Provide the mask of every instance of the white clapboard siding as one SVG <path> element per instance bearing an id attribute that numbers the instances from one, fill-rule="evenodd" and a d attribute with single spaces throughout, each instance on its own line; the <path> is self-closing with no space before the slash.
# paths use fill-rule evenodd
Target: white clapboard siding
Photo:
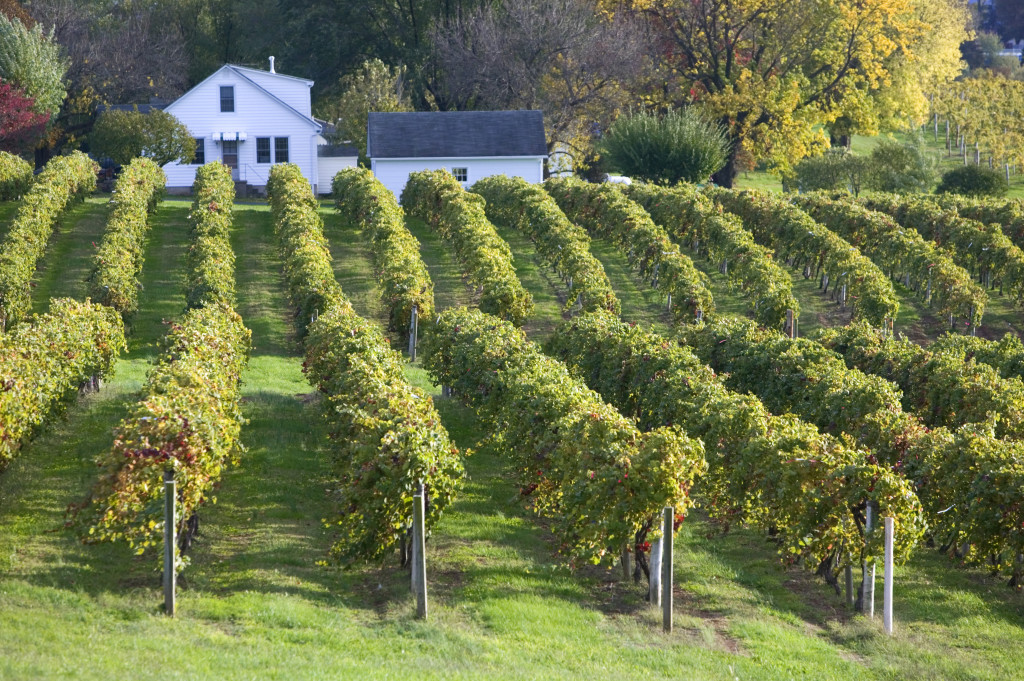
<path id="1" fill-rule="evenodd" d="M 297 164 L 315 189 L 319 181 L 316 151 L 316 139 L 320 126 L 301 111 L 310 111 L 308 81 L 266 72 L 257 82 L 254 71 L 226 65 L 167 107 L 167 111 L 186 125 L 194 137 L 204 139 L 205 161 L 223 160 L 223 143 L 212 138 L 213 132 L 244 135 L 245 139 L 238 141 L 238 169 L 236 178 L 258 187 L 265 186 L 272 163 L 257 163 L 257 137 L 271 138 L 271 162 L 276 162 L 274 138 L 286 136 L 289 140 L 288 161 Z M 170 189 L 186 189 L 193 184 L 198 165 L 184 165 L 173 163 L 164 166 Z M 220 112 L 220 87 L 224 85 L 234 85 L 235 112 Z M 281 93 L 296 99 L 300 87 L 305 97 L 302 109 L 282 103 Z"/>
<path id="2" fill-rule="evenodd" d="M 407 182 L 409 174 L 416 171 L 461 168 L 468 168 L 467 180 L 462 184 L 467 188 L 479 180 L 494 175 L 506 175 L 512 177 L 520 177 L 531 183 L 539 183 L 543 181 L 543 157 L 507 157 L 505 158 L 423 159 L 371 159 L 371 167 L 377 179 L 399 198 Z"/>

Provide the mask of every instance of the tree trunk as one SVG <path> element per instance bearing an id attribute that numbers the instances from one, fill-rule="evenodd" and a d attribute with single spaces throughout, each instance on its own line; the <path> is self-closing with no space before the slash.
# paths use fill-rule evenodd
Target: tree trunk
<path id="1" fill-rule="evenodd" d="M 739 141 L 733 138 L 732 147 L 725 164 L 721 169 L 712 175 L 712 181 L 717 185 L 722 187 L 731 189 L 734 185 L 735 179 L 738 175 L 737 160 Z"/>
<path id="2" fill-rule="evenodd" d="M 830 132 L 830 145 L 835 148 L 841 147 L 849 150 L 851 145 L 851 136 L 848 134 L 837 134 L 831 131 Z"/>

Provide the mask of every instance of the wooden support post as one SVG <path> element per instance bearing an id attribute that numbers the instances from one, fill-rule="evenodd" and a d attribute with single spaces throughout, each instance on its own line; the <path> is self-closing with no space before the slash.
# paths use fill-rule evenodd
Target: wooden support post
<path id="1" fill-rule="evenodd" d="M 852 609 L 855 603 L 855 598 L 853 584 L 853 576 L 852 555 L 850 555 L 845 568 L 845 579 L 846 601 L 848 607 Z"/>
<path id="2" fill-rule="evenodd" d="M 412 308 L 409 335 L 409 351 L 410 362 L 415 362 L 416 358 L 418 338 L 418 306 L 414 304 Z"/>
<path id="3" fill-rule="evenodd" d="M 622 548 L 620 563 L 621 563 L 622 579 L 624 582 L 628 582 L 631 577 L 631 569 L 630 554 L 628 550 L 628 543 L 624 542 Z"/>
<path id="4" fill-rule="evenodd" d="M 414 495 L 413 516 L 413 560 L 412 564 L 414 589 L 417 597 L 417 618 L 426 619 L 428 614 L 425 550 L 425 508 L 422 482 L 418 484 L 418 493 Z"/>
<path id="5" fill-rule="evenodd" d="M 865 562 L 862 566 L 862 612 L 872 618 L 874 615 L 874 596 L 875 574 L 875 566 L 873 562 L 870 565 Z M 866 533 L 870 534 L 874 525 L 874 513 L 873 504 L 868 502 L 866 510 Z"/>
<path id="6" fill-rule="evenodd" d="M 652 543 L 651 547 L 649 571 L 650 578 L 649 585 L 649 600 L 653 606 L 660 606 L 661 602 L 661 569 L 663 546 L 663 538 L 659 538 L 656 542 Z"/>
<path id="7" fill-rule="evenodd" d="M 176 485 L 173 469 L 166 469 L 164 474 L 165 515 L 164 540 L 164 564 L 163 577 L 165 614 L 172 617 L 175 615 L 176 605 L 176 565 Z"/>
<path id="8" fill-rule="evenodd" d="M 663 514 L 663 546 L 661 580 L 662 596 L 661 600 L 663 615 L 663 630 L 669 634 L 673 628 L 673 553 L 674 507 L 665 507 Z"/>
<path id="9" fill-rule="evenodd" d="M 884 519 L 885 542 L 884 567 L 883 606 L 883 625 L 887 634 L 892 635 L 893 631 L 893 614 L 892 610 L 893 590 L 893 553 L 894 531 L 894 520 L 891 516 Z"/>
<path id="10" fill-rule="evenodd" d="M 671 312 L 672 306 L 672 295 L 670 292 L 667 297 L 667 305 L 666 310 L 670 312 Z"/>
<path id="11" fill-rule="evenodd" d="M 791 339 L 795 338 L 795 317 L 793 309 L 787 309 L 786 314 L 786 330 L 788 334 Z"/>

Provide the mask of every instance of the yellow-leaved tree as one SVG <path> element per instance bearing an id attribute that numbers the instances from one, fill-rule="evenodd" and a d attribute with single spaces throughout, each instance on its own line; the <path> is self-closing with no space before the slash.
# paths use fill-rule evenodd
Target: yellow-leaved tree
<path id="1" fill-rule="evenodd" d="M 666 89 L 671 104 L 698 103 L 728 126 L 734 145 L 732 159 L 714 178 L 720 184 L 731 186 L 737 171 L 736 157 L 742 153 L 785 173 L 796 160 L 829 147 L 829 129 L 835 124 L 842 134 L 876 131 L 928 115 L 926 94 L 934 91 L 934 85 L 959 73 L 959 42 L 967 36 L 966 13 L 958 0 L 635 0 L 631 9 L 648 17 L 658 38 L 658 53 L 665 78 L 672 86 Z"/>

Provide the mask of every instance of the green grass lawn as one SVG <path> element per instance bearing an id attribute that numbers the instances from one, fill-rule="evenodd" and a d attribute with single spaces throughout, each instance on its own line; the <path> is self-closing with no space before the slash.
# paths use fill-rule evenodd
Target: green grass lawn
<path id="1" fill-rule="evenodd" d="M 964 165 L 963 157 L 955 152 L 947 152 L 945 145 L 945 129 L 941 120 L 937 138 L 931 126 L 925 126 L 923 137 L 926 149 L 937 161 L 936 186 L 943 172 Z M 757 189 L 782 192 L 782 181 L 775 175 L 763 170 L 738 173 L 735 186 L 740 189 Z M 911 137 L 907 132 L 898 132 L 890 135 L 864 136 L 854 135 L 851 139 L 851 150 L 858 155 L 868 155 L 880 140 L 890 136 L 900 141 L 908 141 Z M 1024 174 L 1011 174 L 1007 197 L 1012 198 L 1024 198 Z M 974 151 L 968 148 L 968 164 L 974 164 Z M 987 165 L 987 157 L 983 153 L 982 163 Z"/>
<path id="2" fill-rule="evenodd" d="M 800 568 L 784 569 L 764 535 L 740 528 L 722 537 L 695 512 L 685 522 L 676 543 L 676 631 L 666 636 L 637 584 L 619 581 L 619 571 L 600 565 L 571 573 L 558 559 L 543 522 L 526 512 L 506 473 L 505 457 L 471 411 L 439 395 L 420 366 L 408 366 L 408 378 L 433 394 L 444 423 L 460 447 L 471 448 L 466 488 L 428 542 L 431 619 L 417 622 L 407 574 L 392 563 L 345 569 L 319 566 L 332 540 L 319 523 L 332 507 L 328 490 L 334 466 L 314 394 L 301 372 L 301 352 L 294 335 L 268 209 L 262 203 L 238 204 L 232 242 L 237 255 L 238 309 L 253 332 L 253 354 L 244 380 L 245 450 L 224 476 L 207 508 L 179 596 L 179 616 L 162 617 L 157 556 L 136 557 L 118 545 L 84 546 L 61 529 L 66 505 L 83 499 L 97 473 L 92 459 L 111 445 L 111 429 L 129 410 L 168 321 L 181 313 L 188 201 L 165 200 L 156 213 L 129 352 L 100 392 L 84 398 L 28 445 L 0 482 L 0 679 L 68 678 L 383 679 L 581 679 L 997 679 L 1024 678 L 1016 644 L 1024 634 L 1024 597 L 979 571 L 963 569 L 923 547 L 897 575 L 895 637 L 883 636 L 879 623 L 850 613 L 824 584 Z M 324 207 L 324 217 L 339 280 L 361 314 L 383 321 L 363 236 Z M 528 240 L 502 230 L 516 254 L 517 271 L 540 304 L 527 329 L 540 338 L 558 321 L 564 289 L 536 259 Z M 97 200 L 76 209 L 40 269 L 36 307 L 46 295 L 78 295 L 82 282 L 57 273 L 59 260 L 87 245 Z M 668 328 L 663 299 L 629 272 L 623 257 L 605 242 L 593 244 L 623 302 L 624 316 Z M 435 282 L 439 308 L 472 301 L 441 243 L 416 221 L 410 221 Z M 725 304 L 744 306 L 719 280 Z"/>

